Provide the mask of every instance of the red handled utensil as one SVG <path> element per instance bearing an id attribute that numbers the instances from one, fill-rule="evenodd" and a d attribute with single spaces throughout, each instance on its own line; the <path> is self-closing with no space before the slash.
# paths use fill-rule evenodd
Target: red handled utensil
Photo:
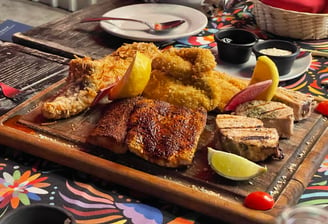
<path id="1" fill-rule="evenodd" d="M 175 28 L 179 26 L 185 22 L 185 20 L 175 20 L 161 23 L 149 24 L 148 22 L 140 20 L 128 18 L 124 18 L 108 17 L 100 17 L 96 18 L 86 18 L 80 21 L 82 22 L 80 23 L 93 22 L 108 20 L 122 20 L 136 22 L 144 24 L 149 27 L 150 30 L 156 32 L 160 32 L 167 31 L 171 29 Z"/>
<path id="2" fill-rule="evenodd" d="M 13 99 L 14 98 L 20 93 L 23 91 L 20 90 L 5 84 L 2 82 L 0 82 L 0 86 L 3 94 L 5 97 Z"/>

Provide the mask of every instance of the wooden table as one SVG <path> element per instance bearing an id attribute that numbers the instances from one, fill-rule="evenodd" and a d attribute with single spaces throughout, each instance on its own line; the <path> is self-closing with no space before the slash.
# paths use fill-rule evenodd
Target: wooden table
<path id="1" fill-rule="evenodd" d="M 13 42 L 44 51 L 70 58 L 74 58 L 74 55 L 81 56 L 89 56 L 93 58 L 100 58 L 110 53 L 124 43 L 132 42 L 130 40 L 122 39 L 109 34 L 103 30 L 101 28 L 97 22 L 93 23 L 79 23 L 83 18 L 90 17 L 98 17 L 110 10 L 119 7 L 132 4 L 140 3 L 140 1 L 134 0 L 111 0 L 99 3 L 78 11 L 58 20 L 37 27 L 25 33 L 18 33 L 13 36 Z"/>

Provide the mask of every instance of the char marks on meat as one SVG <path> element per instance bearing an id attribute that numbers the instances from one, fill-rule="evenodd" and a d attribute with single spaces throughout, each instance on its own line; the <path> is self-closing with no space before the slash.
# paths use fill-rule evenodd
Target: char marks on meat
<path id="1" fill-rule="evenodd" d="M 278 102 L 270 101 L 254 100 L 239 105 L 235 110 L 235 114 L 260 119 L 264 123 L 264 127 L 272 128 L 276 128 L 280 137 L 283 138 L 289 138 L 293 135 L 294 125 L 294 114 L 293 109 L 282 103 Z"/>
<path id="2" fill-rule="evenodd" d="M 255 162 L 261 161 L 265 160 L 270 157 L 281 157 L 281 153 L 279 149 L 279 136 L 277 130 L 274 128 L 267 128 L 263 127 L 263 122 L 259 119 L 236 115 L 217 115 L 216 120 L 217 129 L 218 129 L 215 147 L 222 150 L 242 156 L 246 158 Z"/>
<path id="3" fill-rule="evenodd" d="M 197 147 L 200 136 L 206 124 L 207 114 L 205 109 L 192 109 L 180 106 L 173 105 L 169 103 L 161 101 L 137 97 L 138 98 L 124 99 L 117 102 L 111 102 L 112 106 L 108 108 L 103 118 L 99 120 L 97 125 L 88 138 L 88 142 L 120 153 L 125 153 L 126 149 L 146 160 L 161 166 L 174 167 L 191 164 Z M 118 136 L 113 132 L 120 130 Z M 124 105 L 129 105 L 129 108 L 124 108 Z"/>
<path id="4" fill-rule="evenodd" d="M 216 116 L 216 124 L 219 129 L 228 128 L 252 128 L 263 127 L 263 122 L 260 120 L 256 118 L 247 118 L 244 116 L 233 115 L 227 114 L 220 114 Z"/>
<path id="5" fill-rule="evenodd" d="M 92 132 L 88 135 L 87 141 L 92 144 L 105 148 L 107 148 L 116 153 L 126 153 L 128 149 L 125 143 L 125 139 L 127 132 L 128 128 L 128 124 L 130 116 L 135 105 L 139 98 L 137 97 L 135 98 L 130 98 L 121 100 L 113 101 L 108 105 L 104 114 L 98 122 L 97 125 Z"/>

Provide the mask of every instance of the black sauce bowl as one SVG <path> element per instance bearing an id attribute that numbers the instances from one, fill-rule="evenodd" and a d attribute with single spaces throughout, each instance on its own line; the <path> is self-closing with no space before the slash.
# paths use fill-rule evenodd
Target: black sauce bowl
<path id="1" fill-rule="evenodd" d="M 11 211 L 0 220 L 0 224 L 76 224 L 75 220 L 69 212 L 62 208 L 57 206 L 53 206 L 45 204 L 36 204 L 34 205 L 30 205 L 21 207 Z"/>
<path id="2" fill-rule="evenodd" d="M 252 51 L 252 47 L 257 43 L 258 37 L 253 33 L 249 31 L 243 29 L 231 28 L 226 28 L 228 29 L 223 29 L 214 34 L 214 38 L 217 44 L 219 58 L 223 61 L 230 63 L 237 64 L 241 64 L 247 62 L 249 59 Z"/>
<path id="3" fill-rule="evenodd" d="M 270 58 L 276 65 L 280 76 L 285 75 L 289 73 L 295 60 L 298 55 L 300 50 L 299 49 L 295 44 L 289 41 L 281 40 L 263 40 L 265 41 L 261 41 L 254 45 L 252 49 L 256 57 L 262 56 L 264 55 Z M 285 50 L 292 52 L 288 55 L 278 56 L 269 55 L 261 52 L 260 51 L 264 49 L 270 49 L 268 48 L 273 48 Z"/>

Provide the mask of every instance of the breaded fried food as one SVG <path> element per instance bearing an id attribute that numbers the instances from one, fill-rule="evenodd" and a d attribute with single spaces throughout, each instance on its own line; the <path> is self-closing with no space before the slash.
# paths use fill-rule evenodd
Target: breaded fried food
<path id="1" fill-rule="evenodd" d="M 137 51 L 143 53 L 151 58 L 155 57 L 161 53 L 159 49 L 152 43 L 141 43 L 126 44 L 122 46 L 110 55 L 100 59 L 94 60 L 88 57 L 72 59 L 69 65 L 69 75 L 67 79 L 67 84 L 58 95 L 58 96 L 43 103 L 41 110 L 44 117 L 50 119 L 56 119 L 67 118 L 80 113 L 89 108 L 100 90 L 114 83 L 123 76 L 131 63 Z"/>
<path id="2" fill-rule="evenodd" d="M 214 69 L 216 65 L 216 61 L 214 56 L 210 50 L 209 49 L 197 48 L 193 47 L 195 48 L 187 48 L 175 49 L 177 55 L 190 62 L 193 64 L 193 72 L 196 73 L 201 73 L 207 71 L 213 70 Z"/>
<path id="3" fill-rule="evenodd" d="M 132 61 L 137 51 L 138 51 L 141 53 L 142 53 L 150 58 L 153 58 L 161 54 L 161 52 L 155 44 L 151 43 L 137 42 L 135 42 L 131 44 L 124 44 L 111 54 L 110 56 L 118 57 L 118 58 L 126 60 L 130 60 Z"/>
<path id="4" fill-rule="evenodd" d="M 207 49 L 197 48 L 183 48 L 179 49 L 173 48 L 164 51 L 159 57 L 155 57 L 152 63 L 152 68 L 155 70 L 159 70 L 164 71 L 173 76 L 179 78 L 182 76 L 186 75 L 190 76 L 190 72 L 194 75 L 204 72 L 210 71 L 214 69 L 216 65 L 215 58 L 211 51 Z"/>
<path id="5" fill-rule="evenodd" d="M 195 109 L 202 107 L 209 111 L 216 108 L 220 100 L 221 95 L 221 91 L 219 81 L 216 77 L 215 73 L 211 71 L 207 72 L 203 76 L 199 78 L 195 77 L 191 77 L 187 80 L 183 79 L 184 80 L 177 79 L 160 70 L 153 70 L 151 77 L 144 91 L 143 95 L 148 98 L 157 99 L 171 103 L 177 105 L 182 105 L 190 108 Z"/>
<path id="6" fill-rule="evenodd" d="M 196 48 L 189 48 L 175 49 L 173 48 L 164 52 L 153 60 L 151 77 L 145 89 L 143 94 L 145 97 L 162 100 L 177 105 L 182 105 L 194 109 L 202 107 L 209 111 L 215 109 L 220 99 L 221 92 L 219 86 L 219 82 L 213 70 L 216 64 L 214 56 L 208 49 Z"/>
<path id="7" fill-rule="evenodd" d="M 181 81 L 186 79 L 188 80 L 192 72 L 192 68 L 193 66 L 191 62 L 184 59 L 177 55 L 172 51 L 164 51 L 159 57 L 155 57 L 152 62 L 152 69 L 155 71 L 164 72 L 168 74 L 174 78 Z"/>
<path id="8" fill-rule="evenodd" d="M 228 76 L 228 75 L 214 70 L 216 63 L 215 58 L 209 49 L 197 48 L 187 48 L 177 49 L 173 48 L 163 52 L 162 54 L 154 58 L 152 64 L 152 72 L 151 77 L 144 91 L 143 95 L 149 98 L 158 99 L 178 105 L 183 105 L 194 109 L 199 107 L 203 107 L 208 111 L 216 109 L 222 110 L 231 97 L 247 86 L 247 82 Z"/>
<path id="9" fill-rule="evenodd" d="M 217 105 L 217 109 L 220 111 L 223 111 L 225 106 L 229 101 L 232 97 L 240 91 L 248 86 L 248 81 L 232 77 L 227 74 L 216 71 L 214 72 L 217 73 L 217 76 L 220 81 L 221 96 L 220 100 Z"/>

